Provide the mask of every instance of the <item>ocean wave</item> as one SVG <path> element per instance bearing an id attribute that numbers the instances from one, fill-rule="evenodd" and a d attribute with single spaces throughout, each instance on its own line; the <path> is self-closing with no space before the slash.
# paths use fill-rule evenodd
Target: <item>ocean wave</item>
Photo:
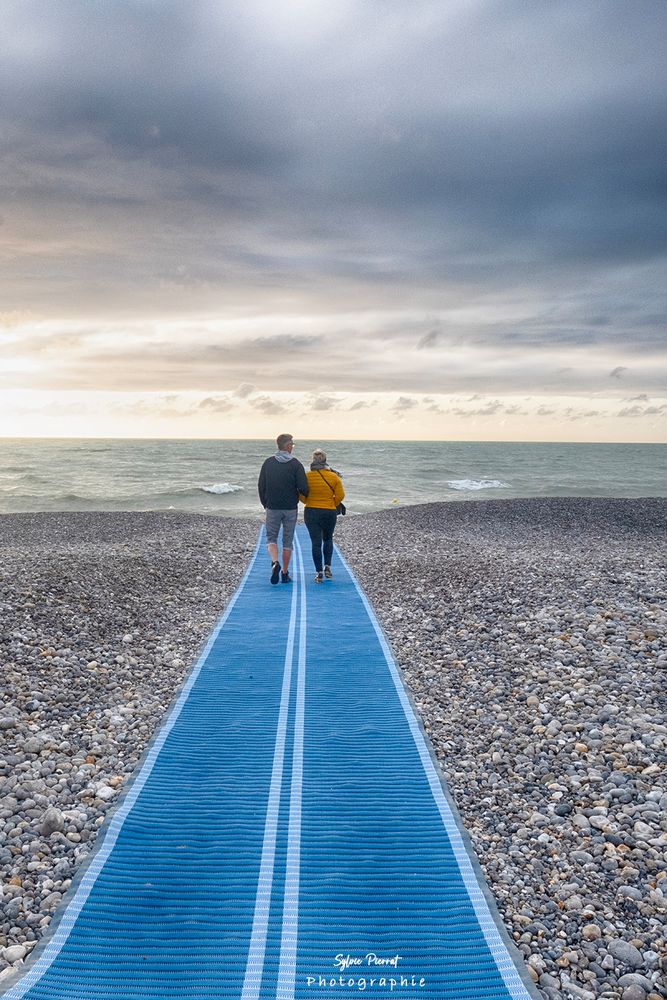
<path id="1" fill-rule="evenodd" d="M 210 486 L 206 486 L 200 487 L 201 490 L 208 493 L 218 495 L 237 492 L 243 490 L 243 487 L 238 485 L 225 482 L 217 484 L 214 484 Z"/>
<path id="2" fill-rule="evenodd" d="M 40 484 L 49 483 L 48 479 L 36 473 L 30 471 L 8 468 L 0 470 L 0 480 L 4 480 L 19 481 L 27 484 L 32 483 L 36 483 Z"/>
<path id="3" fill-rule="evenodd" d="M 198 498 L 203 499 L 200 494 L 204 493 L 218 495 L 242 491 L 244 488 L 238 485 L 225 482 L 219 484 L 215 484 L 208 486 L 191 486 L 179 488 L 175 487 L 139 495 L 144 499 L 148 499 L 152 502 L 163 502 L 167 501 L 172 502 L 176 499 L 179 501 Z"/>
<path id="4" fill-rule="evenodd" d="M 460 491 L 476 491 L 486 489 L 500 489 L 511 488 L 509 484 L 499 480 L 493 480 L 487 479 L 481 480 L 464 479 L 460 480 L 447 481 L 447 485 L 452 489 Z"/>
<path id="5" fill-rule="evenodd" d="M 91 498 L 74 493 L 63 492 L 47 493 L 24 493 L 18 492 L 19 487 L 0 491 L 4 495 L 5 495 L 13 501 L 23 500 L 29 503 L 36 502 L 41 503 L 70 502 L 92 503 L 96 502 Z"/>

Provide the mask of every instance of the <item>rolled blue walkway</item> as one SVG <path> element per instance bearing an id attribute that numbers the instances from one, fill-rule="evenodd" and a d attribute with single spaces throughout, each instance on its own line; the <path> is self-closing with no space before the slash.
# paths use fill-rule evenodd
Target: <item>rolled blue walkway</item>
<path id="1" fill-rule="evenodd" d="M 334 581 L 314 585 L 307 534 L 298 528 L 291 585 L 270 586 L 262 537 L 246 574 L 103 834 L 95 855 L 72 891 L 60 920 L 25 972 L 4 994 L 6 1000 L 134 1000 L 346 998 L 357 996 L 466 1000 L 523 1000 L 536 995 L 519 968 L 455 817 L 385 639 L 364 596 L 338 552 L 334 557 Z"/>

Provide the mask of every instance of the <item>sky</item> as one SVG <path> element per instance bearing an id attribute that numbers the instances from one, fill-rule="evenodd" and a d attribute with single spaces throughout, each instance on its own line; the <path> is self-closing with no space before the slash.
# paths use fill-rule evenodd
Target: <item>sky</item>
<path id="1" fill-rule="evenodd" d="M 372 438 L 665 442 L 667 436 L 667 72 L 664 67 L 667 3 L 657 0 L 307 0 L 4 0 L 0 82 L 0 436 L 273 437 L 284 429 L 302 438 Z"/>

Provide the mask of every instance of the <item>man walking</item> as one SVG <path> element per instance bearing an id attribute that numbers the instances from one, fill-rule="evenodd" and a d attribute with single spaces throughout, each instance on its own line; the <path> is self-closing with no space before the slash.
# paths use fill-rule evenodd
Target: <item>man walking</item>
<path id="1" fill-rule="evenodd" d="M 292 454 L 294 442 L 290 434 L 280 434 L 276 441 L 278 450 L 276 454 L 266 459 L 261 468 L 258 483 L 259 498 L 266 511 L 266 523 L 267 545 L 272 564 L 270 580 L 272 584 L 291 582 L 289 571 L 289 563 L 292 555 L 293 537 L 297 519 L 299 494 L 308 495 L 308 483 L 303 465 Z M 282 526 L 282 572 L 278 554 L 278 536 Z"/>

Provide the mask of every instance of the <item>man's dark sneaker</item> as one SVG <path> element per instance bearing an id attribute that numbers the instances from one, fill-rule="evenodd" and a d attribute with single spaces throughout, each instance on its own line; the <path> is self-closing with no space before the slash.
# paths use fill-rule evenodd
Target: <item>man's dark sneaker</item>
<path id="1" fill-rule="evenodd" d="M 332 579 L 332 574 L 331 567 L 325 564 L 324 569 L 324 575 L 328 580 Z"/>
<path id="2" fill-rule="evenodd" d="M 270 578 L 271 584 L 276 584 L 279 582 L 280 574 L 280 565 L 277 561 L 272 563 L 271 577 Z"/>
<path id="3" fill-rule="evenodd" d="M 314 581 L 316 584 L 321 584 L 323 581 L 323 576 L 322 572 L 317 572 L 315 576 Z"/>
<path id="4" fill-rule="evenodd" d="M 281 571 L 281 579 L 282 583 L 291 583 L 292 581 L 291 577 L 290 576 L 289 571 Z"/>

